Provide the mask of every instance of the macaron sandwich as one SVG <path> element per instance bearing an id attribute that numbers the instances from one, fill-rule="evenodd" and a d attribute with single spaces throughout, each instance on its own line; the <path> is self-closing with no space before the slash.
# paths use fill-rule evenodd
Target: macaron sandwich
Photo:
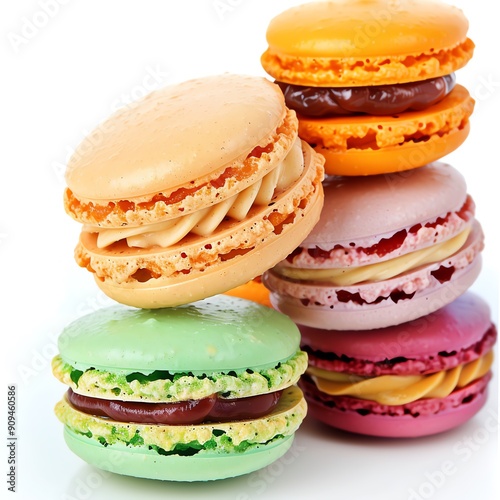
<path id="1" fill-rule="evenodd" d="M 287 108 L 280 87 L 264 78 L 225 74 L 192 80 L 160 89 L 119 111 L 97 127 L 77 149 L 69 162 L 66 173 L 65 207 L 68 214 L 83 225 L 81 235 L 75 251 L 76 262 L 93 273 L 97 284 L 106 295 L 123 304 L 147 308 L 168 307 L 194 301 L 229 290 L 250 281 L 283 258 L 304 239 L 317 221 L 322 205 L 323 158 L 298 137 L 298 124 L 295 112 Z"/>
<path id="2" fill-rule="evenodd" d="M 263 67 L 278 83 L 284 92 L 288 106 L 297 111 L 299 119 L 299 135 L 324 155 L 326 173 L 333 175 L 365 175 L 405 170 L 421 166 L 445 156 L 463 143 L 469 132 L 469 118 L 473 111 L 474 101 L 464 87 L 456 83 L 455 72 L 466 65 L 473 55 L 474 43 L 467 37 L 468 21 L 461 10 L 439 0 L 331 0 L 305 3 L 286 10 L 270 21 L 267 31 L 268 48 L 261 57 Z"/>
<path id="3" fill-rule="evenodd" d="M 474 283 L 481 270 L 484 235 L 475 215 L 475 204 L 459 171 L 446 163 L 436 162 L 407 172 L 373 176 L 329 177 L 324 183 L 325 202 L 320 221 L 302 243 L 284 260 L 263 274 L 263 282 L 269 289 L 271 303 L 280 311 L 291 316 L 297 323 L 329 330 L 364 330 L 381 328 L 409 321 L 433 312 L 461 295 Z"/>
<path id="4" fill-rule="evenodd" d="M 469 290 L 481 272 L 484 235 L 475 215 L 475 203 L 460 172 L 440 159 L 460 146 L 467 137 L 474 103 L 467 90 L 456 82 L 455 71 L 465 66 L 472 56 L 475 44 L 467 37 L 468 22 L 461 10 L 438 0 L 352 0 L 309 2 L 290 9 L 272 19 L 267 30 L 268 50 L 261 56 L 263 67 L 283 89 L 287 105 L 298 112 L 300 136 L 325 156 L 324 206 L 318 223 L 295 251 L 263 274 L 262 281 L 269 290 L 271 306 L 291 317 L 300 328 L 302 349 L 308 353 L 309 367 L 300 381 L 312 417 L 332 427 L 355 433 L 383 437 L 416 437 L 447 431 L 470 420 L 485 405 L 493 361 L 493 348 L 498 335 L 486 302 Z"/>
<path id="5" fill-rule="evenodd" d="M 318 222 L 323 202 L 324 159 L 299 137 L 296 113 L 286 107 L 280 87 L 264 78 L 226 74 L 169 85 L 119 111 L 102 124 L 77 148 L 67 167 L 64 201 L 66 212 L 83 225 L 75 253 L 76 263 L 92 272 L 100 289 L 118 304 L 77 319 L 59 335 L 60 354 L 53 359 L 53 375 L 70 388 L 54 410 L 64 426 L 65 439 L 70 449 L 88 463 L 119 474 L 175 481 L 205 481 L 237 476 L 264 467 L 282 456 L 291 446 L 294 434 L 305 416 L 307 405 L 297 383 L 307 366 L 307 356 L 300 348 L 300 332 L 292 319 L 257 302 L 223 294 L 255 279 L 294 249 Z"/>
<path id="6" fill-rule="evenodd" d="M 466 422 L 479 412 L 486 402 L 489 382 L 492 376 L 493 348 L 497 338 L 497 330 L 491 320 L 489 307 L 484 300 L 471 292 L 467 292 L 453 302 L 433 313 L 419 319 L 402 324 L 377 330 L 353 331 L 333 331 L 301 326 L 302 347 L 309 355 L 309 369 L 300 382 L 308 402 L 310 415 L 332 427 L 356 433 L 384 437 L 417 437 L 447 431 Z"/>
<path id="7" fill-rule="evenodd" d="M 89 463 L 106 470 L 131 476 L 177 481 L 200 481 L 220 479 L 244 474 L 266 466 L 281 456 L 290 448 L 296 431 L 306 414 L 306 404 L 300 389 L 295 385 L 307 366 L 307 354 L 300 350 L 300 334 L 295 324 L 287 317 L 270 308 L 244 299 L 220 295 L 177 307 L 148 310 L 119 305 L 111 306 L 77 319 L 66 327 L 58 339 L 59 351 L 52 364 L 54 375 L 70 388 L 54 410 L 64 426 L 65 441 L 72 451 Z"/>
<path id="8" fill-rule="evenodd" d="M 263 67 L 274 79 L 228 74 L 201 78 L 167 86 L 122 109 L 98 126 L 76 150 L 66 171 L 65 211 L 82 226 L 74 260 L 93 274 L 98 287 L 118 304 L 76 319 L 61 334 L 52 367 L 55 377 L 69 388 L 54 410 L 63 425 L 67 447 L 88 463 L 119 474 L 172 481 L 207 481 L 239 476 L 267 466 L 287 452 L 310 404 L 312 416 L 334 427 L 353 432 L 390 437 L 413 437 L 444 431 L 469 420 L 485 403 L 496 333 L 487 304 L 467 291 L 479 274 L 484 237 L 462 175 L 451 166 L 437 161 L 465 141 L 474 102 L 465 88 L 456 83 L 455 72 L 470 60 L 475 46 L 467 36 L 468 22 L 459 10 L 438 1 L 332 0 L 295 6 L 272 20 L 267 31 L 268 49 L 262 56 Z"/>

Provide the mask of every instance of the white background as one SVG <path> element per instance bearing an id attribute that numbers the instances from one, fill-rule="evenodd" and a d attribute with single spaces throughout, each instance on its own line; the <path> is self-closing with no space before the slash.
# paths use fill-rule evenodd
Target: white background
<path id="1" fill-rule="evenodd" d="M 62 427 L 51 411 L 65 389 L 50 373 L 50 360 L 56 352 L 55 339 L 64 325 L 80 315 L 111 303 L 95 287 L 90 274 L 73 263 L 73 250 L 80 228 L 64 212 L 62 201 L 64 163 L 73 149 L 94 126 L 116 109 L 151 89 L 195 77 L 226 72 L 263 75 L 259 59 L 266 46 L 265 31 L 270 18 L 300 1 L 292 0 L 175 0 L 132 1 L 128 0 L 28 0 L 2 3 L 0 16 L 1 86 L 0 228 L 2 372 L 2 435 L 6 435 L 7 384 L 17 384 L 17 448 L 18 470 L 16 495 L 7 492 L 7 447 L 0 455 L 1 497 L 31 500 L 203 498 L 242 499 L 301 498 L 309 494 L 317 498 L 384 499 L 496 499 L 493 476 L 498 473 L 498 371 L 496 365 L 488 405 L 466 425 L 441 435 L 413 440 L 373 439 L 334 431 L 307 419 L 297 434 L 293 448 L 283 459 L 262 471 L 238 478 L 206 484 L 179 484 L 141 480 L 109 474 L 90 467 L 71 454 L 63 442 Z M 493 320 L 498 321 L 498 180 L 498 119 L 500 75 L 498 65 L 499 30 L 497 20 L 485 2 L 455 0 L 470 20 L 470 35 L 477 47 L 473 60 L 456 75 L 477 101 L 470 136 L 464 145 L 446 159 L 464 174 L 486 235 L 483 272 L 473 288 L 492 305 Z"/>

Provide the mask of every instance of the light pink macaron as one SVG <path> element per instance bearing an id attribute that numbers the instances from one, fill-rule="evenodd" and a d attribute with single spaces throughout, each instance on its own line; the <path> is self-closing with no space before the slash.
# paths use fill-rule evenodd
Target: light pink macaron
<path id="1" fill-rule="evenodd" d="M 270 291 L 270 300 L 275 308 L 291 317 L 296 323 L 324 329 L 349 330 L 376 329 L 409 321 L 433 312 L 451 302 L 470 287 L 480 272 L 484 238 L 480 224 L 475 219 L 475 203 L 467 191 L 465 179 L 457 170 L 446 164 L 437 162 L 408 172 L 364 177 L 331 177 L 324 180 L 325 202 L 319 222 L 301 245 L 284 260 L 263 275 L 263 282 Z"/>
<path id="2" fill-rule="evenodd" d="M 306 398 L 311 416 L 333 427 L 361 434 L 385 437 L 414 437 L 438 433 L 454 428 L 469 420 L 481 409 L 487 398 L 487 386 L 490 379 L 494 345 L 497 337 L 497 330 L 490 317 L 490 309 L 485 301 L 471 292 L 467 292 L 448 305 L 429 315 L 407 323 L 373 331 L 347 331 L 325 330 L 301 326 L 302 348 L 309 356 L 309 369 L 299 382 Z"/>

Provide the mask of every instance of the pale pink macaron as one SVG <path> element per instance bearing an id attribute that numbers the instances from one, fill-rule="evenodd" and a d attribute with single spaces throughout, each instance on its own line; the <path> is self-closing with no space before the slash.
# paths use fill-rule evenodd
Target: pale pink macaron
<path id="1" fill-rule="evenodd" d="M 487 387 L 492 375 L 493 349 L 497 335 L 496 326 L 491 322 L 489 304 L 471 292 L 467 292 L 448 305 L 429 315 L 407 323 L 378 330 L 360 331 L 348 331 L 324 330 L 301 326 L 302 348 L 309 356 L 309 369 L 299 382 L 306 398 L 311 416 L 333 427 L 361 434 L 385 437 L 414 437 L 438 433 L 457 427 L 472 418 L 483 406 L 487 399 Z"/>
<path id="2" fill-rule="evenodd" d="M 324 182 L 325 200 L 320 220 L 302 244 L 284 260 L 263 275 L 263 282 L 270 291 L 270 299 L 275 308 L 291 317 L 296 323 L 324 329 L 355 330 L 381 328 L 406 322 L 431 313 L 451 302 L 467 290 L 477 278 L 481 268 L 481 252 L 485 242 L 480 224 L 475 219 L 475 206 L 462 175 L 450 165 L 437 162 L 408 172 L 364 177 L 329 177 Z"/>

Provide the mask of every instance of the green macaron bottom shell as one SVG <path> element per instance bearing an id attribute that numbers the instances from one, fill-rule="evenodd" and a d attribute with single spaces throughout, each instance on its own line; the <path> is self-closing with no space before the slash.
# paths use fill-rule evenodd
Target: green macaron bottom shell
<path id="1" fill-rule="evenodd" d="M 144 424 L 121 422 L 88 414 L 74 408 L 65 396 L 56 404 L 55 414 L 64 426 L 67 445 L 80 458 L 100 468 L 125 475 L 180 481 L 214 480 L 244 474 L 266 466 L 284 454 L 292 444 L 292 438 L 307 414 L 307 404 L 299 387 L 293 386 L 284 390 L 277 404 L 270 413 L 259 418 L 226 422 L 206 422 L 199 424 L 180 425 Z"/>
<path id="2" fill-rule="evenodd" d="M 97 442 L 73 431 L 65 425 L 64 434 L 66 443 L 70 450 L 86 462 L 100 469 L 119 474 L 141 478 L 171 481 L 193 482 L 198 481 L 209 481 L 230 478 L 250 473 L 263 468 L 274 462 L 284 455 L 292 445 L 294 435 L 285 436 L 264 444 L 257 445 L 243 453 L 228 453 L 224 454 L 204 451 L 191 456 L 172 455 L 166 456 L 153 451 L 127 446 L 123 444 L 111 447 L 104 447 Z"/>

